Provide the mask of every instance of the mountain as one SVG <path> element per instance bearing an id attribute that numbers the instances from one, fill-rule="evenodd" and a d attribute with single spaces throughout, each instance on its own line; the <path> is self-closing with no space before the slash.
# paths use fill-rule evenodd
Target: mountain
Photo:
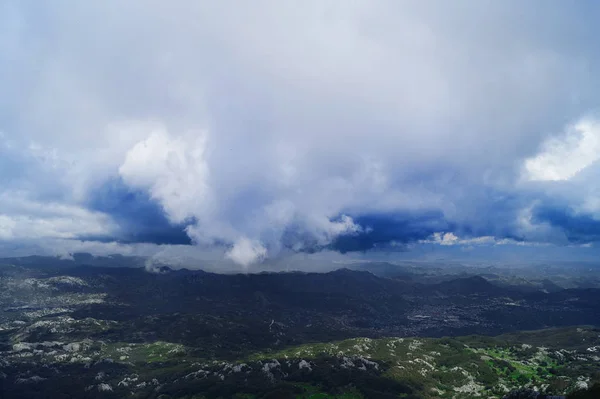
<path id="1" fill-rule="evenodd" d="M 8 265 L 28 267 L 38 269 L 70 269 L 76 266 L 120 267 L 143 267 L 145 263 L 146 259 L 142 257 L 126 256 L 117 254 L 106 256 L 97 256 L 87 253 L 75 253 L 67 257 L 45 256 L 37 256 L 37 255 L 21 257 L 0 258 L 0 267 Z"/>
<path id="2" fill-rule="evenodd" d="M 512 289 L 499 287 L 491 283 L 486 279 L 481 276 L 473 276 L 471 277 L 459 278 L 439 283 L 432 286 L 429 288 L 441 292 L 447 295 L 477 295 L 500 296 L 512 293 Z"/>
<path id="3" fill-rule="evenodd" d="M 122 397 L 125 391 L 137 393 L 133 397 L 189 398 L 190 391 L 203 392 L 204 398 L 232 397 L 239 389 L 257 399 L 275 390 L 272 397 L 311 397 L 324 392 L 346 398 L 392 397 L 423 398 L 425 385 L 448 393 L 437 397 L 469 398 L 467 392 L 496 392 L 501 384 L 514 386 L 537 377 L 555 389 L 552 371 L 561 364 L 573 388 L 581 375 L 593 377 L 591 364 L 600 352 L 599 331 L 587 328 L 532 336 L 519 333 L 523 330 L 599 324 L 600 316 L 600 289 L 578 288 L 526 291 L 509 286 L 502 287 L 481 276 L 443 277 L 442 281 L 419 282 L 408 279 L 382 277 L 364 270 L 341 269 L 326 273 L 291 272 L 247 274 L 220 274 L 161 266 L 150 272 L 142 267 L 116 267 L 107 259 L 95 260 L 99 266 L 41 262 L 29 258 L 0 267 L 0 392 L 12 392 L 8 397 L 34 397 L 38 386 L 55 393 L 78 392 L 70 397 Z M 545 348 L 553 346 L 574 350 L 551 356 Z M 469 335 L 466 341 L 443 338 Z M 85 376 L 73 384 L 67 376 Z M 487 336 L 512 333 L 496 340 Z M 567 364 L 580 364 L 576 370 L 567 369 Z M 530 352 L 527 345 L 538 348 Z"/>

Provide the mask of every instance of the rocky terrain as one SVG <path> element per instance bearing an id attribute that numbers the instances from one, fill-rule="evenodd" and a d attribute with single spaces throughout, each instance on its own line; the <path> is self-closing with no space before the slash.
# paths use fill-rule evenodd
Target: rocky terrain
<path id="1" fill-rule="evenodd" d="M 561 394 L 589 386 L 600 379 L 600 330 L 593 327 L 565 327 L 595 325 L 600 318 L 600 290 L 593 288 L 531 291 L 500 286 L 478 276 L 461 277 L 428 284 L 381 277 L 365 271 L 341 270 L 328 273 L 277 273 L 222 275 L 199 271 L 159 269 L 152 274 L 141 268 L 88 267 L 39 267 L 21 264 L 0 266 L 0 397 L 124 397 L 189 398 L 330 397 L 353 398 L 367 397 L 442 398 L 500 397 L 513 388 L 527 386 L 542 392 Z M 546 329 L 528 334 L 519 330 Z"/>

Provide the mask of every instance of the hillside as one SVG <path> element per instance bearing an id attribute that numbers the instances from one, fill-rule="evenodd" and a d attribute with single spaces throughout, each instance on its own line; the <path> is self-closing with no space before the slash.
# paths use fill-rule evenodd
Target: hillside
<path id="1" fill-rule="evenodd" d="M 600 319 L 600 295 L 597 289 L 566 289 L 551 293 L 540 291 L 528 292 L 500 287 L 479 276 L 463 277 L 429 284 L 379 277 L 368 272 L 344 269 L 326 273 L 271 273 L 224 275 L 200 271 L 161 269 L 159 273 L 149 273 L 140 268 L 96 267 L 80 266 L 72 268 L 15 265 L 0 268 L 0 390 L 6 398 L 78 397 L 177 398 L 310 398 L 324 397 L 357 398 L 442 398 L 499 397 L 513 387 L 527 386 L 551 393 L 565 393 L 597 382 L 600 351 L 600 330 L 593 327 L 566 327 L 593 324 Z M 545 329 L 528 333 L 523 329 Z"/>

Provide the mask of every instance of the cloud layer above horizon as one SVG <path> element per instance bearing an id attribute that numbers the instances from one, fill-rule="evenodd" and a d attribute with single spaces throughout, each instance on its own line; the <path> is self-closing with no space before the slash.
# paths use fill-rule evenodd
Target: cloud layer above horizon
<path id="1" fill-rule="evenodd" d="M 393 0 L 317 1 L 160 1 L 41 2 L 8 0 L 0 3 L 0 247 L 5 252 L 68 252 L 85 248 L 139 252 L 131 248 L 190 246 L 244 266 L 289 253 L 327 251 L 409 250 L 413 245 L 523 245 L 592 246 L 600 240 L 600 86 L 600 51 L 595 41 L 600 4 L 553 1 L 397 1 Z"/>

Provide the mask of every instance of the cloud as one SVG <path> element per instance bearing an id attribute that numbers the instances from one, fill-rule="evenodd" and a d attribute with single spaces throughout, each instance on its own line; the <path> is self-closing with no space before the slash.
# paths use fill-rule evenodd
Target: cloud
<path id="1" fill-rule="evenodd" d="M 267 255 L 267 249 L 259 242 L 250 240 L 244 237 L 235 242 L 232 248 L 225 254 L 226 258 L 233 260 L 234 262 L 246 267 L 251 264 L 264 259 Z"/>
<path id="2" fill-rule="evenodd" d="M 587 120 L 583 119 L 574 126 L 568 127 L 567 132 L 561 137 L 554 137 L 545 142 L 542 151 L 536 156 L 525 161 L 526 177 L 531 180 L 552 181 L 568 180 L 584 169 L 600 159 L 600 126 L 595 119 Z"/>
<path id="3" fill-rule="evenodd" d="M 365 227 L 353 234 L 341 234 L 331 243 L 331 248 L 344 253 L 356 251 L 366 251 L 374 249 L 384 249 L 392 247 L 398 249 L 408 244 L 415 243 L 428 237 L 439 230 L 456 228 L 445 217 L 440 210 L 422 210 L 417 212 L 377 213 L 362 214 L 356 218 L 356 224 Z"/>
<path id="4" fill-rule="evenodd" d="M 441 244 L 475 245 L 484 236 L 496 242 L 547 242 L 563 245 L 596 241 L 595 220 L 600 220 L 597 118 L 600 57 L 595 41 L 597 5 L 556 3 L 549 7 L 515 1 L 497 2 L 379 1 L 229 2 L 210 3 L 107 0 L 102 2 L 59 3 L 51 7 L 27 2 L 4 2 L 0 11 L 0 189 L 8 199 L 13 192 L 23 193 L 2 210 L 2 239 L 18 245 L 30 231 L 41 239 L 74 239 L 74 245 L 95 240 L 124 251 L 127 246 L 166 244 L 183 251 L 183 243 L 241 264 L 264 261 L 294 251 L 366 251 L 395 248 L 405 250 L 424 239 Z M 68 208 L 78 224 L 37 208 L 17 209 L 19 199 Z"/>
<path id="5" fill-rule="evenodd" d="M 116 226 L 107 215 L 80 207 L 51 202 L 41 202 L 30 199 L 24 193 L 16 191 L 8 191 L 0 194 L 0 240 L 15 240 L 49 238 L 75 239 L 85 236 L 112 236 Z"/>
<path id="6" fill-rule="evenodd" d="M 104 239 L 104 241 L 116 240 L 123 243 L 136 243 L 147 242 L 159 244 L 170 244 L 191 245 L 191 240 L 185 231 L 187 224 L 180 224 L 172 223 L 165 214 L 162 207 L 157 201 L 153 200 L 147 191 L 133 188 L 126 185 L 121 178 L 113 177 L 89 191 L 86 207 L 94 211 L 109 215 L 116 225 L 111 233 L 102 237 L 95 237 L 97 239 Z"/>
<path id="7" fill-rule="evenodd" d="M 538 223 L 546 223 L 562 232 L 564 236 L 564 241 L 571 243 L 585 243 L 596 242 L 600 240 L 600 219 L 591 214 L 578 212 L 567 206 L 549 205 L 538 207 L 535 211 L 534 217 Z"/>
<path id="8" fill-rule="evenodd" d="M 124 161 L 118 171 L 126 184 L 135 188 L 148 190 L 152 198 L 161 204 L 169 219 L 175 223 L 183 223 L 192 218 L 203 213 L 205 208 L 210 207 L 210 193 L 207 185 L 208 169 L 204 156 L 205 138 L 203 134 L 193 132 L 183 137 L 172 137 L 163 129 L 159 127 L 149 132 L 149 137 L 133 146 L 127 153 Z"/>
<path id="9" fill-rule="evenodd" d="M 434 232 L 428 239 L 418 241 L 422 244 L 437 244 L 443 246 L 463 246 L 471 250 L 476 246 L 514 245 L 540 245 L 540 243 L 534 242 L 517 241 L 507 238 L 498 238 L 491 236 L 486 236 L 463 238 L 460 237 L 451 232 Z"/>

